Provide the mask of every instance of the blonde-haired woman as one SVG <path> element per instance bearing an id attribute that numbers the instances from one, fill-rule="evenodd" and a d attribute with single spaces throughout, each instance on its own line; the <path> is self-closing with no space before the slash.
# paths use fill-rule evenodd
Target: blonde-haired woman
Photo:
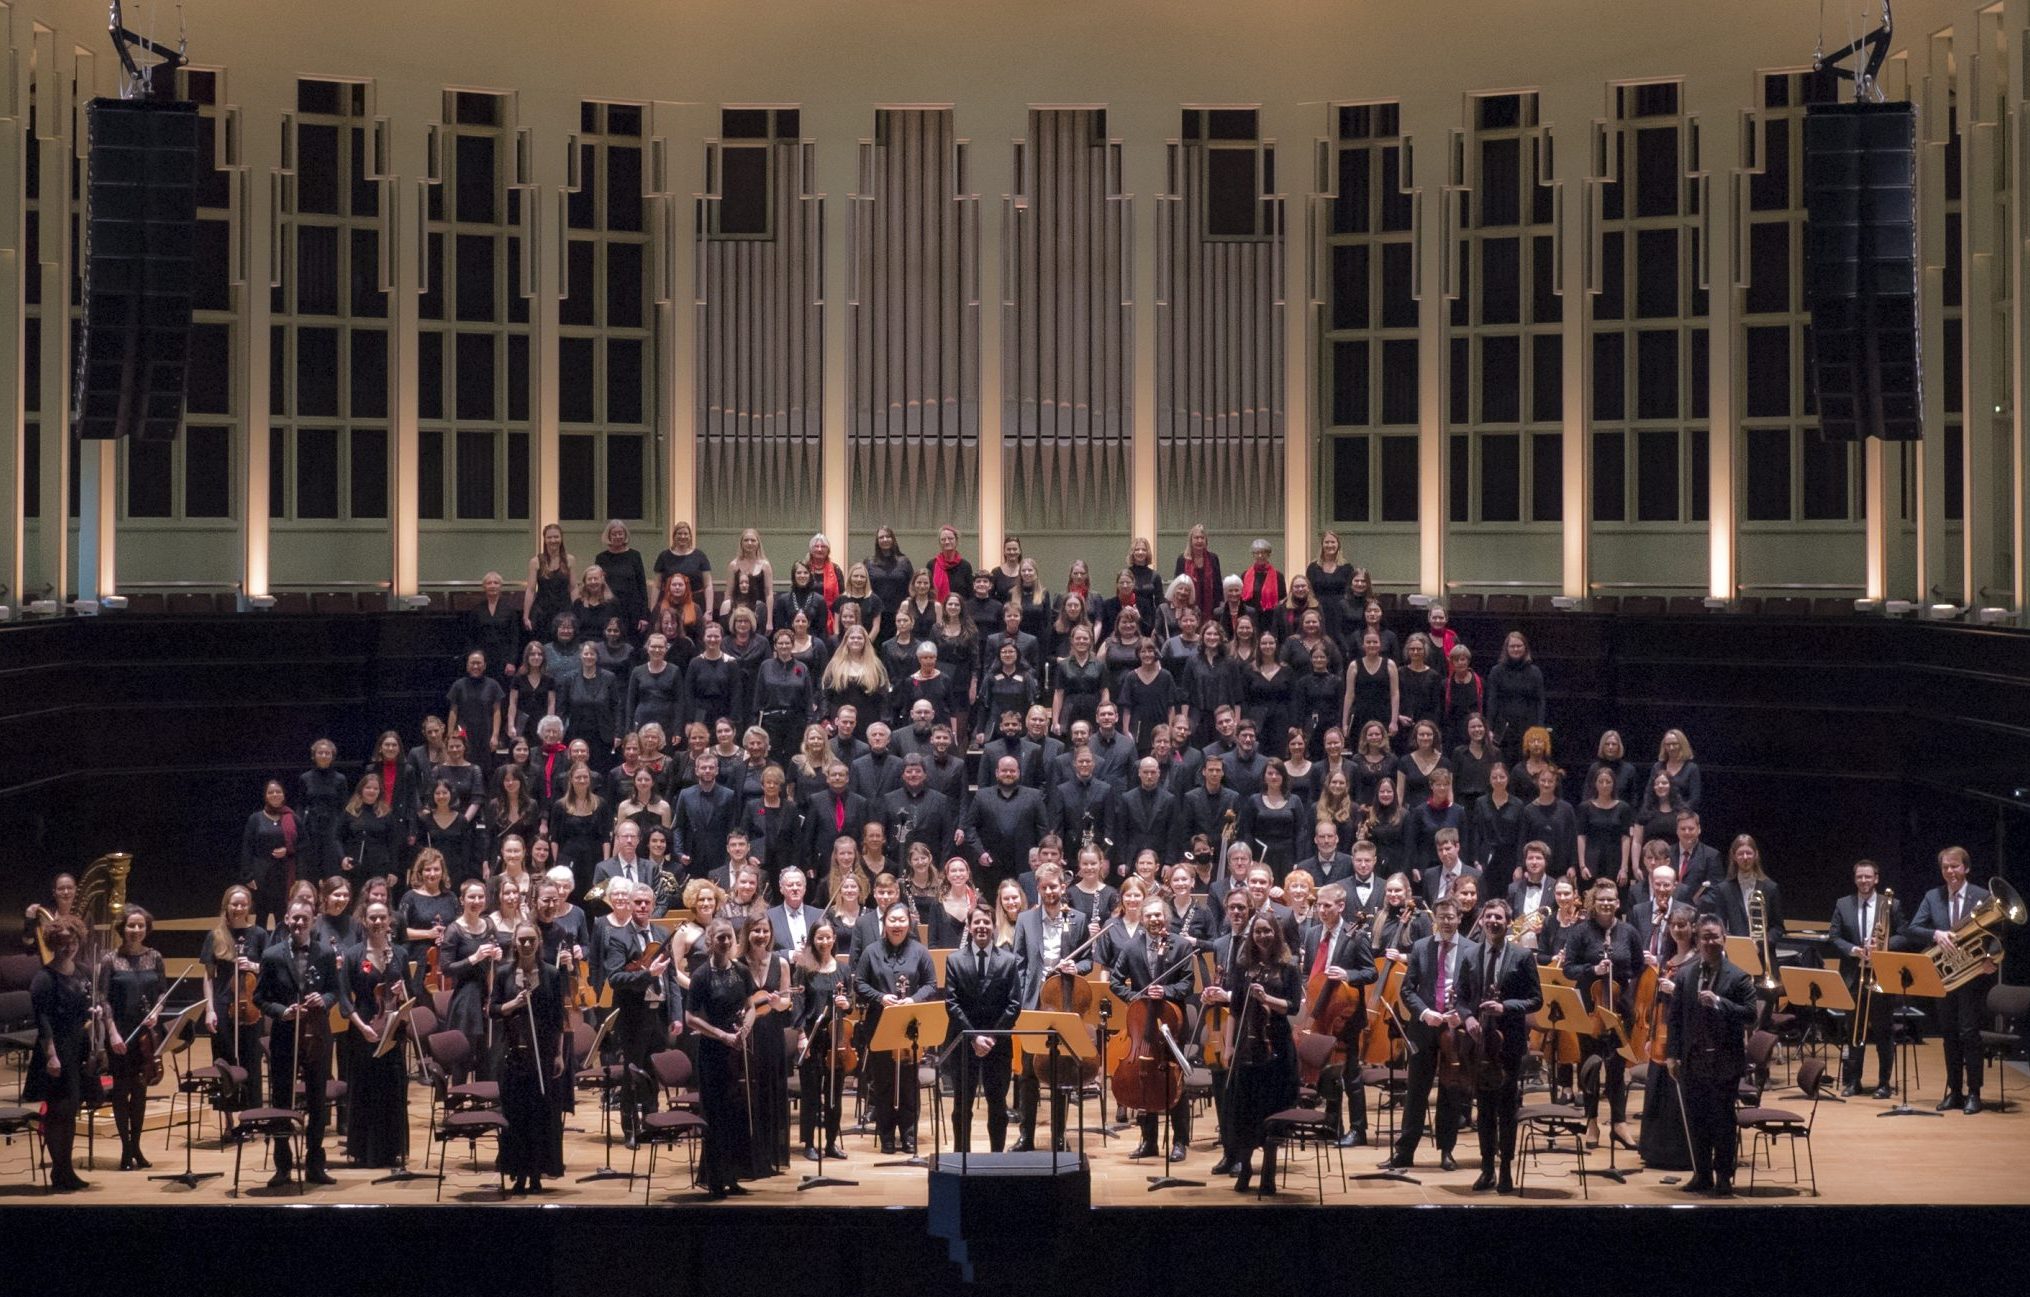
<path id="1" fill-rule="evenodd" d="M 1697 812 L 1701 804 L 1701 781 L 1692 746 L 1686 734 L 1681 729 L 1673 728 L 1665 732 L 1660 742 L 1657 760 L 1651 771 L 1652 781 L 1658 772 L 1669 776 L 1678 802 L 1687 809 Z"/>
<path id="2" fill-rule="evenodd" d="M 202 963 L 207 1030 L 211 1033 L 213 1060 L 244 1070 L 244 1079 L 235 1075 L 240 1095 L 253 1096 L 266 1093 L 260 1085 L 263 1055 L 261 1044 L 264 1020 L 251 1002 L 262 954 L 269 943 L 269 932 L 255 922 L 254 893 L 243 884 L 232 884 L 222 895 L 218 922 L 209 933 Z M 237 1106 L 234 1095 L 222 1091 L 217 1100 L 222 1106 Z"/>

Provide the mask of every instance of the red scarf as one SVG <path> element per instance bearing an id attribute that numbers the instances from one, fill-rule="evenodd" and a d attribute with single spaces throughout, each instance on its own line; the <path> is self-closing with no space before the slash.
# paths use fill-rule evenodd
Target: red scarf
<path id="1" fill-rule="evenodd" d="M 1253 604 L 1263 612 L 1271 611 L 1276 607 L 1281 597 L 1281 576 L 1274 567 L 1251 564 L 1242 574 L 1242 597 L 1244 601 Z"/>
<path id="2" fill-rule="evenodd" d="M 557 795 L 554 785 L 554 773 L 556 766 L 567 751 L 567 745 L 560 743 L 543 745 L 544 760 L 543 775 L 543 785 L 546 798 L 554 800 Z"/>
<path id="3" fill-rule="evenodd" d="M 1210 617 L 1219 603 L 1220 593 L 1213 580 L 1210 552 L 1203 561 L 1194 561 L 1187 555 L 1184 574 L 1192 580 L 1194 588 L 1194 599 L 1202 617 Z"/>
<path id="4" fill-rule="evenodd" d="M 951 572 L 964 562 L 963 557 L 955 553 L 949 559 L 941 552 L 932 559 L 930 566 L 934 593 L 940 604 L 953 593 L 951 586 Z M 970 594 L 970 591 L 963 591 L 961 596 Z"/>

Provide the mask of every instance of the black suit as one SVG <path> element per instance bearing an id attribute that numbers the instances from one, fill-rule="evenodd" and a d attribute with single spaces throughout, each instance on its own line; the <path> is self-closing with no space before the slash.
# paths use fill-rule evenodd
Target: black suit
<path id="1" fill-rule="evenodd" d="M 1449 884 L 1436 866 L 1424 870 L 1422 877 L 1422 890 L 1427 902 L 1434 904 L 1449 886 L 1455 886 L 1458 880 L 1470 878 L 1478 882 L 1482 881 L 1481 871 L 1462 861 L 1456 875 Z M 1461 931 L 1466 931 L 1463 916 Z"/>
<path id="2" fill-rule="evenodd" d="M 1074 777 L 1056 784 L 1051 791 L 1047 808 L 1049 827 L 1063 841 L 1068 857 L 1076 852 L 1089 830 L 1096 842 L 1107 842 L 1110 828 L 1109 803 L 1116 793 L 1112 787 L 1097 777 L 1081 782 Z M 1170 857 L 1165 856 L 1165 864 L 1170 863 Z"/>
<path id="3" fill-rule="evenodd" d="M 1022 1006 L 1022 964 L 1012 952 L 989 945 L 983 968 L 976 948 L 969 943 L 947 956 L 945 1000 L 950 1021 L 948 1039 L 955 1042 L 951 1054 L 957 1073 L 953 1114 L 953 1148 L 962 1152 L 970 1149 L 971 1119 L 975 1091 L 985 1094 L 989 1143 L 995 1153 L 1003 1150 L 1008 1120 L 1008 1094 L 1013 1050 L 1009 1037 L 996 1038 L 988 1054 L 980 1056 L 961 1034 L 970 1030 L 1007 1030 L 1012 1028 Z"/>
<path id="4" fill-rule="evenodd" d="M 833 843 L 838 836 L 850 836 L 857 844 L 871 815 L 869 800 L 849 788 L 842 798 L 836 797 L 828 788 L 807 798 L 802 807 L 805 832 L 803 862 L 806 869 L 822 875 L 828 864 Z M 844 813 L 843 827 L 838 814 L 843 803 Z"/>
<path id="5" fill-rule="evenodd" d="M 634 1137 L 640 1117 L 657 1109 L 658 1086 L 649 1068 L 649 1058 L 668 1044 L 671 1016 L 677 1012 L 674 983 L 667 968 L 659 976 L 644 969 L 629 971 L 626 966 L 645 951 L 650 937 L 632 923 L 623 929 L 602 921 L 597 927 L 603 984 L 610 990 L 617 1019 L 610 1033 L 627 1069 L 621 1090 L 623 1133 Z"/>
<path id="6" fill-rule="evenodd" d="M 1456 933 L 1450 940 L 1454 970 L 1441 987 L 1439 971 L 1440 940 L 1435 933 L 1413 944 L 1400 996 L 1406 1034 L 1412 1048 L 1409 1058 L 1402 1127 L 1392 1160 L 1401 1165 L 1411 1165 L 1416 1147 L 1423 1136 L 1431 1088 L 1436 1077 L 1440 1029 L 1422 1022 L 1422 1013 L 1455 1011 L 1466 1019 L 1474 1016 L 1483 979 L 1480 944 Z M 1435 1142 L 1442 1155 L 1451 1154 L 1470 1099 L 1466 1092 L 1439 1090 Z"/>
<path id="7" fill-rule="evenodd" d="M 1887 941 L 1894 942 L 1904 919 L 1898 902 L 1892 897 L 1884 897 L 1879 889 L 1871 899 L 1872 908 L 1866 924 L 1861 921 L 1859 895 L 1848 895 L 1837 900 L 1827 939 L 1840 956 L 1842 970 L 1852 988 L 1859 988 L 1861 969 L 1860 948 L 1872 935 L 1872 927 L 1887 915 Z M 1877 1052 L 1877 1088 L 1890 1086 L 1893 1060 L 1893 1002 L 1882 1002 L 1887 997 L 1878 997 L 1867 1014 L 1866 1037 L 1859 1049 L 1842 1048 L 1842 1085 L 1858 1085 L 1863 1071 L 1867 1043 L 1874 1042 Z M 1851 1023 L 1847 1035 L 1852 1040 Z"/>
<path id="8" fill-rule="evenodd" d="M 1144 789 L 1138 783 L 1112 797 L 1112 824 L 1110 835 L 1115 845 L 1114 860 L 1131 865 L 1143 850 L 1154 850 L 1160 863 L 1167 865 L 1176 859 L 1177 806 L 1171 795 L 1161 789 L 1160 779 L 1155 790 Z"/>
<path id="9" fill-rule="evenodd" d="M 886 827 L 891 855 L 907 862 L 907 841 L 923 841 L 931 844 L 934 860 L 939 866 L 955 852 L 956 811 L 950 799 L 935 790 L 926 782 L 920 793 L 912 794 L 906 786 L 893 789 L 879 802 L 879 815 Z"/>
<path id="10" fill-rule="evenodd" d="M 1709 1178 L 1726 1185 L 1734 1176 L 1737 1133 L 1733 1110 L 1739 1081 L 1746 1069 L 1744 1035 L 1757 1014 L 1756 987 L 1746 972 L 1723 959 L 1715 974 L 1706 973 L 1702 961 L 1694 960 L 1677 973 L 1669 1011 L 1669 1053 L 1679 1063 L 1679 1088 L 1690 1137 L 1695 1183 Z M 1708 981 L 1719 1000 L 1713 1009 L 1699 1003 L 1701 981 Z"/>
<path id="11" fill-rule="evenodd" d="M 1159 983 L 1166 999 L 1188 1012 L 1193 980 L 1192 941 L 1174 934 L 1166 934 L 1165 948 L 1160 954 L 1154 949 L 1146 930 L 1117 945 L 1110 967 L 1124 998 L 1130 998 Z M 1190 1103 L 1183 1095 L 1181 1085 L 1178 1100 L 1170 1110 L 1173 1143 L 1179 1147 L 1189 1144 L 1192 1130 Z M 1147 1112 L 1140 1114 L 1139 1124 L 1144 1146 L 1154 1147 L 1159 1134 L 1159 1113 Z M 1168 1058 L 1168 1050 L 1158 1041 L 1159 1058 Z"/>
<path id="12" fill-rule="evenodd" d="M 1677 893 L 1689 902 L 1697 894 L 1700 887 L 1709 883 L 1716 887 L 1725 877 L 1726 870 L 1717 850 L 1701 841 L 1695 845 L 1689 856 L 1678 842 L 1672 840 L 1670 864 L 1677 872 Z"/>
<path id="13" fill-rule="evenodd" d="M 860 794 L 871 804 L 878 804 L 890 793 L 901 788 L 902 757 L 890 747 L 879 752 L 870 751 L 854 760 L 849 768 L 849 789 Z"/>
<path id="14" fill-rule="evenodd" d="M 1975 977 L 1939 1000 L 1935 1008 L 1945 1055 L 1948 1095 L 1979 1096 L 1985 1072 L 1979 1037 L 1985 998 L 1995 979 L 1993 974 Z M 1909 950 L 1923 950 L 1935 943 L 1937 931 L 1954 931 L 1990 893 L 1969 882 L 1963 884 L 1957 914 L 1944 886 L 1929 890 L 1904 932 L 1903 944 Z"/>
<path id="15" fill-rule="evenodd" d="M 1480 1102 L 1478 1129 L 1483 1173 L 1499 1168 L 1506 1172 L 1514 1159 L 1518 1117 L 1521 1104 L 1520 1077 L 1528 1042 L 1528 1017 L 1541 1009 L 1543 1001 L 1537 963 L 1532 953 L 1506 941 L 1498 952 L 1490 948 L 1483 950 L 1484 980 L 1478 1001 L 1501 1000 L 1503 1012 L 1497 1017 L 1483 1015 L 1474 1005 L 1485 1048 L 1488 1033 L 1498 1029 L 1502 1039 L 1496 1055 L 1501 1061 L 1502 1083 L 1492 1087 L 1477 1086 Z"/>
<path id="16" fill-rule="evenodd" d="M 1296 862 L 1291 871 L 1302 870 L 1311 875 L 1318 889 L 1330 884 L 1345 882 L 1351 878 L 1353 866 L 1351 856 L 1344 852 L 1336 852 L 1322 863 L 1315 855 Z"/>
<path id="17" fill-rule="evenodd" d="M 1014 952 L 1022 968 L 1021 1005 L 1025 1008 L 1036 1008 L 1043 983 L 1052 973 L 1045 952 L 1046 935 L 1042 908 L 1035 907 L 1023 912 L 1016 922 Z M 1015 1081 L 1021 1122 L 1021 1142 L 1025 1145 L 1033 1143 L 1037 1109 L 1042 1093 L 1036 1069 L 1048 1055 L 1043 1041 L 1025 1042 L 1033 1067 Z M 1057 950 L 1060 960 L 1084 942 L 1087 919 L 1068 903 L 1061 911 L 1057 935 Z M 1053 1142 L 1063 1143 L 1067 1096 L 1063 1086 L 1051 1087 L 1051 1125 Z M 1083 977 L 1093 967 L 1090 952 L 1076 961 L 1078 976 Z"/>
<path id="18" fill-rule="evenodd" d="M 791 915 L 785 904 L 780 903 L 766 910 L 773 940 L 773 947 L 776 951 L 791 955 L 797 953 L 808 940 L 810 932 L 824 919 L 823 911 L 806 903 L 800 907 L 799 914 L 805 926 L 802 943 L 793 942 L 790 925 Z"/>
<path id="19" fill-rule="evenodd" d="M 306 1170 L 314 1176 L 325 1167 L 323 1141 L 331 1109 L 326 1094 L 332 1056 L 327 1008 L 336 1003 L 340 988 L 334 950 L 313 940 L 300 952 L 285 935 L 262 953 L 254 999 L 272 1024 L 269 1041 L 271 1106 L 282 1109 L 295 1108 L 295 1086 L 302 1080 L 306 1117 Z M 298 1001 L 313 992 L 324 996 L 327 1007 L 304 1011 L 299 1023 L 285 1016 Z M 273 1141 L 274 1163 L 278 1174 L 290 1172 L 294 1161 L 288 1139 Z M 301 1043 L 300 1067 L 296 1053 L 299 1036 Z"/>
<path id="20" fill-rule="evenodd" d="M 1029 871 L 1029 856 L 1048 830 L 1048 815 L 1043 795 L 1034 788 L 1017 785 L 1011 793 L 996 785 L 981 790 L 968 808 L 962 823 L 966 841 L 976 858 L 985 857 L 976 871 L 976 885 L 983 895 L 991 896 L 1001 881 Z"/>
<path id="21" fill-rule="evenodd" d="M 1346 985 L 1359 988 L 1376 982 L 1378 975 L 1369 941 L 1369 925 L 1355 923 L 1351 908 L 1339 923 L 1321 964 L 1318 957 L 1321 946 L 1325 945 L 1326 935 L 1321 920 L 1306 921 L 1298 963 L 1308 982 L 1312 971 L 1334 966 L 1347 971 Z M 1323 1069 L 1317 1086 L 1321 1101 L 1335 1132 L 1341 1129 L 1343 1106 L 1350 1113 L 1350 1130 L 1364 1135 L 1366 1127 L 1365 1089 L 1358 1076 L 1359 1060 L 1350 1058 L 1343 1070 Z M 1349 1107 L 1344 1103 L 1350 1091 L 1352 1101 Z M 1365 1015 L 1355 1023 L 1356 1032 Z"/>

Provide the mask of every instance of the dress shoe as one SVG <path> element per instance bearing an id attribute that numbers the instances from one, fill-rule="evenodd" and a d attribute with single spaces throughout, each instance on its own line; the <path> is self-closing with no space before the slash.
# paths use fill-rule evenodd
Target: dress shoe
<path id="1" fill-rule="evenodd" d="M 1847 1082 L 1842 1084 L 1838 1092 L 1840 1097 L 1845 1098 L 1850 1098 L 1855 1096 L 1859 1090 L 1859 1086 L 1857 1082 Z"/>
<path id="2" fill-rule="evenodd" d="M 1144 1138 L 1129 1155 L 1130 1160 L 1143 1159 L 1153 1157 L 1156 1153 L 1156 1147 L 1154 1141 Z"/>
<path id="3" fill-rule="evenodd" d="M 1709 1192 L 1713 1186 L 1713 1180 L 1708 1176 L 1701 1176 L 1695 1175 L 1678 1186 L 1680 1191 L 1688 1193 Z"/>
<path id="4" fill-rule="evenodd" d="M 1189 1151 L 1187 1146 L 1181 1142 L 1172 1147 L 1169 1161 L 1175 1163 L 1181 1163 L 1186 1160 Z"/>
<path id="5" fill-rule="evenodd" d="M 917 1141 L 915 1135 L 907 1135 L 901 1139 L 901 1150 L 905 1155 L 915 1156 L 917 1152 Z"/>
<path id="6" fill-rule="evenodd" d="M 726 1193 L 730 1196 L 747 1196 L 751 1193 L 746 1187 L 737 1183 L 727 1186 Z"/>
<path id="7" fill-rule="evenodd" d="M 1584 1139 L 1587 1149 L 1594 1149 L 1600 1147 L 1599 1132 L 1597 1121 L 1590 1121 L 1586 1124 Z"/>
<path id="8" fill-rule="evenodd" d="M 1945 1112 L 1964 1105 L 1964 1096 L 1956 1092 L 1950 1092 L 1936 1105 L 1936 1111 Z"/>
<path id="9" fill-rule="evenodd" d="M 1212 1167 L 1210 1173 L 1214 1175 L 1230 1175 L 1234 1173 L 1233 1161 L 1229 1155 L 1222 1153 Z"/>
<path id="10" fill-rule="evenodd" d="M 531 1176 L 529 1183 L 528 1191 L 530 1195 L 541 1195 L 544 1191 L 541 1177 L 537 1176 Z"/>
<path id="11" fill-rule="evenodd" d="M 623 1147 L 630 1151 L 638 1150 L 639 1146 L 638 1138 L 634 1135 L 630 1134 L 623 1139 Z"/>
<path id="12" fill-rule="evenodd" d="M 1488 1168 L 1482 1170 L 1471 1186 L 1473 1192 L 1485 1192 L 1495 1187 L 1496 1175 L 1493 1169 Z"/>
<path id="13" fill-rule="evenodd" d="M 1625 1123 L 1614 1123 L 1611 1128 L 1611 1136 L 1616 1145 L 1621 1148 L 1633 1151 L 1637 1149 L 1637 1144 Z"/>
<path id="14" fill-rule="evenodd" d="M 134 1158 L 132 1152 L 122 1153 L 118 1168 L 119 1172 L 127 1172 L 136 1169 Z"/>
<path id="15" fill-rule="evenodd" d="M 833 1141 L 825 1148 L 825 1157 L 834 1160 L 845 1160 L 847 1156 L 846 1152 L 837 1141 Z"/>
<path id="16" fill-rule="evenodd" d="M 1983 1103 L 1978 1093 L 1973 1093 L 1967 1099 L 1963 1111 L 1968 1115 L 1974 1115 L 1982 1111 Z"/>
<path id="17" fill-rule="evenodd" d="M 52 1191 L 65 1193 L 81 1191 L 90 1187 L 88 1182 L 84 1181 L 73 1173 L 68 1173 L 52 1180 L 51 1187 Z"/>
<path id="18" fill-rule="evenodd" d="M 1033 1143 L 1030 1136 L 1019 1136 L 1009 1149 L 1010 1153 L 1024 1153 L 1032 1151 Z"/>
<path id="19" fill-rule="evenodd" d="M 896 1151 L 895 1141 L 889 1137 L 882 1137 L 879 1142 L 880 1153 L 884 1156 L 894 1155 Z"/>
<path id="20" fill-rule="evenodd" d="M 1711 1192 L 1715 1198 L 1731 1198 L 1735 1196 L 1735 1189 L 1731 1179 L 1725 1179 L 1716 1181 Z"/>
<path id="21" fill-rule="evenodd" d="M 294 1174 L 292 1169 L 286 1168 L 278 1168 L 271 1176 L 266 1184 L 270 1188 L 288 1188 L 294 1183 Z"/>
<path id="22" fill-rule="evenodd" d="M 1246 1192 L 1251 1186 L 1253 1171 L 1251 1163 L 1244 1161 L 1239 1167 L 1234 1188 L 1238 1192 Z"/>
<path id="23" fill-rule="evenodd" d="M 1413 1164 L 1409 1161 L 1402 1161 L 1392 1156 L 1377 1164 L 1377 1169 L 1384 1172 L 1405 1171 L 1410 1169 Z"/>
<path id="24" fill-rule="evenodd" d="M 1273 1176 L 1264 1174 L 1261 1185 L 1261 1194 L 1272 1196 L 1277 1193 L 1277 1182 Z"/>
<path id="25" fill-rule="evenodd" d="M 331 1177 L 323 1166 L 312 1166 L 306 1172 L 305 1177 L 306 1183 L 322 1186 L 333 1186 L 338 1182 Z"/>
<path id="26" fill-rule="evenodd" d="M 814 1146 L 810 1145 L 806 1145 L 803 1150 L 803 1156 L 807 1161 L 816 1162 L 820 1160 L 820 1155 L 818 1149 Z"/>
<path id="27" fill-rule="evenodd" d="M 149 1170 L 153 1165 L 145 1156 L 137 1145 L 132 1155 L 135 1167 L 141 1170 Z"/>
<path id="28" fill-rule="evenodd" d="M 1068 1141 L 1064 1139 L 1058 1139 L 1054 1145 L 1054 1151 L 1058 1153 L 1069 1153 L 1071 1149 Z"/>
<path id="29" fill-rule="evenodd" d="M 516 1177 L 507 1189 L 507 1193 L 511 1196 L 526 1196 L 528 1189 L 526 1178 L 522 1177 Z"/>
<path id="30" fill-rule="evenodd" d="M 1367 1141 L 1366 1131 L 1362 1129 L 1351 1129 L 1339 1137 L 1337 1143 L 1339 1148 L 1344 1149 L 1366 1146 Z"/>
<path id="31" fill-rule="evenodd" d="M 1877 1086 L 1871 1093 L 1872 1098 L 1878 1100 L 1888 1100 L 1893 1098 L 1895 1093 L 1893 1087 L 1885 1083 Z"/>
<path id="32" fill-rule="evenodd" d="M 1510 1194 L 1516 1191 L 1510 1167 L 1504 1165 L 1499 1171 L 1497 1181 L 1497 1193 L 1502 1194 Z"/>
<path id="33" fill-rule="evenodd" d="M 1440 1170 L 1446 1172 L 1453 1172 L 1458 1170 L 1458 1164 L 1453 1155 L 1450 1151 L 1441 1153 L 1440 1162 Z"/>

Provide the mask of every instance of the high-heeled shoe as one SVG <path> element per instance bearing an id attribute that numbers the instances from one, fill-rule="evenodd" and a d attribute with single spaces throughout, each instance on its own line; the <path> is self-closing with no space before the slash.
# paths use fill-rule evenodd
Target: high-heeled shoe
<path id="1" fill-rule="evenodd" d="M 1634 1139 L 1627 1131 L 1626 1123 L 1618 1122 L 1612 1124 L 1610 1130 L 1611 1136 L 1615 1144 L 1620 1148 L 1635 1151 L 1638 1146 Z"/>
<path id="2" fill-rule="evenodd" d="M 132 1154 L 132 1159 L 136 1168 L 142 1170 L 151 1169 L 152 1164 L 145 1156 L 137 1145 Z"/>
<path id="3" fill-rule="evenodd" d="M 1586 1126 L 1584 1140 L 1587 1149 L 1596 1149 L 1600 1146 L 1599 1129 L 1597 1121 L 1589 1121 Z"/>

